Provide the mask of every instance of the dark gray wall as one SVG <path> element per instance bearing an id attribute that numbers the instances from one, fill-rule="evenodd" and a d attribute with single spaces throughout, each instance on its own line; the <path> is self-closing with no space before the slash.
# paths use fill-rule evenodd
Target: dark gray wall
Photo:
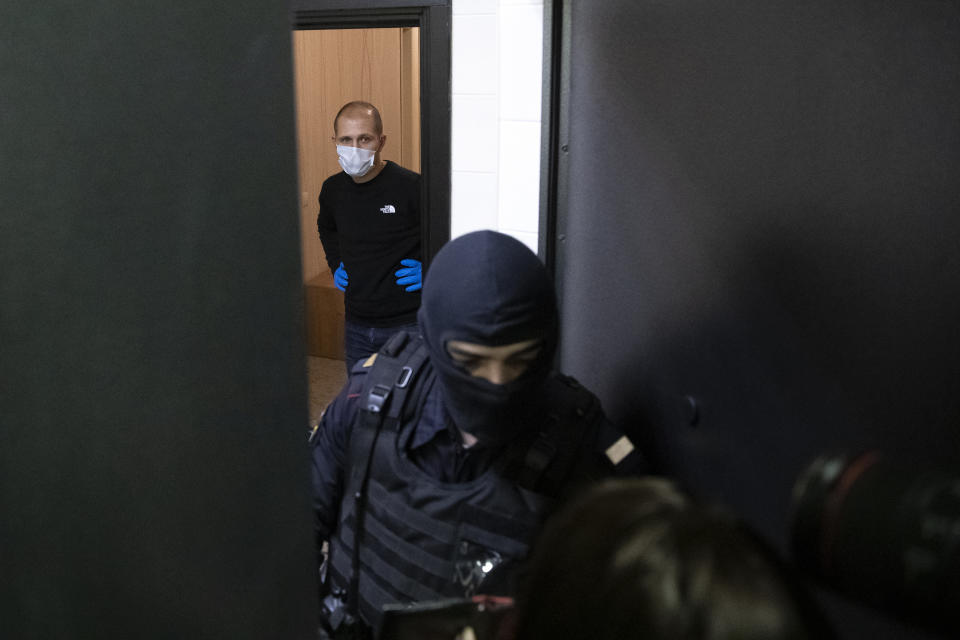
<path id="1" fill-rule="evenodd" d="M 677 476 L 698 495 L 727 502 L 768 535 L 784 543 L 791 485 L 803 466 L 819 452 L 877 447 L 904 459 L 957 465 L 960 455 L 960 128 L 960 10 L 956 1 L 874 0 L 793 2 L 766 0 L 607 1 L 571 3 L 568 130 L 563 133 L 562 178 L 568 197 L 560 212 L 557 249 L 564 327 L 562 365 L 598 392 L 612 417 L 631 426 L 662 471 Z M 852 637 L 895 637 L 905 631 L 864 621 L 851 611 Z M 699 402 L 699 422 L 693 426 L 687 395 Z"/>
<path id="2" fill-rule="evenodd" d="M 57 0 L 38 4 L 4 3 L 0 15 L 0 373 L 0 636 L 7 638 L 307 638 L 314 627 L 312 535 L 308 493 L 307 422 L 289 25 L 284 3 L 246 1 L 148 4 L 104 0 L 81 4 Z"/>

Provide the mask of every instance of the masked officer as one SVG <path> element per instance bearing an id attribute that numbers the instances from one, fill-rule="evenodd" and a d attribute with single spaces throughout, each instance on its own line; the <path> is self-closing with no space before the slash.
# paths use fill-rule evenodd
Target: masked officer
<path id="1" fill-rule="evenodd" d="M 560 499 L 585 482 L 608 475 L 639 473 L 644 462 L 629 440 L 606 420 L 597 399 L 573 379 L 551 371 L 559 333 L 555 293 L 544 266 L 524 244 L 498 232 L 480 231 L 453 240 L 439 251 L 426 278 L 418 320 L 422 336 L 400 332 L 365 363 L 327 410 L 312 438 L 314 502 L 318 540 L 329 542 L 322 612 L 323 623 L 334 636 L 378 628 L 385 605 L 468 597 L 477 594 L 510 595 L 514 570 L 525 558 L 542 522 Z"/>

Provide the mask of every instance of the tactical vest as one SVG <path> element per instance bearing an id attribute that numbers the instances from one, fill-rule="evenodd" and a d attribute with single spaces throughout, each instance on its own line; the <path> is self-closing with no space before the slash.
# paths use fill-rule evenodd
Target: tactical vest
<path id="1" fill-rule="evenodd" d="M 476 593 L 497 594 L 508 588 L 499 581 L 527 556 L 533 540 L 582 449 L 583 440 L 600 421 L 599 401 L 570 378 L 552 377 L 548 383 L 548 397 L 555 398 L 537 431 L 511 447 L 480 476 L 466 483 L 444 483 L 429 476 L 408 459 L 401 443 L 415 426 L 419 396 L 434 374 L 425 364 L 426 349 L 420 338 L 411 334 L 399 334 L 384 347 L 369 370 L 361 395 L 361 408 L 351 429 L 349 461 L 338 525 L 330 543 L 328 583 L 333 593 L 347 595 L 349 612 L 377 629 L 383 605 L 468 597 Z"/>

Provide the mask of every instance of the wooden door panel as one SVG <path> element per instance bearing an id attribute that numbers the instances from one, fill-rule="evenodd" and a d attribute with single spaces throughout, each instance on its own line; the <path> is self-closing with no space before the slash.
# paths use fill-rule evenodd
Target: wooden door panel
<path id="1" fill-rule="evenodd" d="M 351 100 L 365 100 L 377 106 L 381 113 L 387 141 L 381 157 L 404 165 L 401 96 L 401 28 L 379 29 L 311 30 L 293 31 L 297 115 L 303 274 L 306 282 L 327 269 L 316 227 L 317 200 L 322 182 L 329 176 L 340 171 L 333 141 L 333 119 L 341 106 Z"/>

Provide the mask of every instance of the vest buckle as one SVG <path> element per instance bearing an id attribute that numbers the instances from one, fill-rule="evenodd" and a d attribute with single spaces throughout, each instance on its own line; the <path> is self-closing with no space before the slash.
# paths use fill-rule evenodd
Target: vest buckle
<path id="1" fill-rule="evenodd" d="M 380 413 L 390 394 L 391 390 L 389 387 L 383 385 L 377 384 L 370 391 L 367 400 L 367 410 L 372 413 Z"/>
<path id="2" fill-rule="evenodd" d="M 412 368 L 408 366 L 403 366 L 400 375 L 395 385 L 399 388 L 405 388 L 409 382 L 412 376 L 413 372 Z"/>

